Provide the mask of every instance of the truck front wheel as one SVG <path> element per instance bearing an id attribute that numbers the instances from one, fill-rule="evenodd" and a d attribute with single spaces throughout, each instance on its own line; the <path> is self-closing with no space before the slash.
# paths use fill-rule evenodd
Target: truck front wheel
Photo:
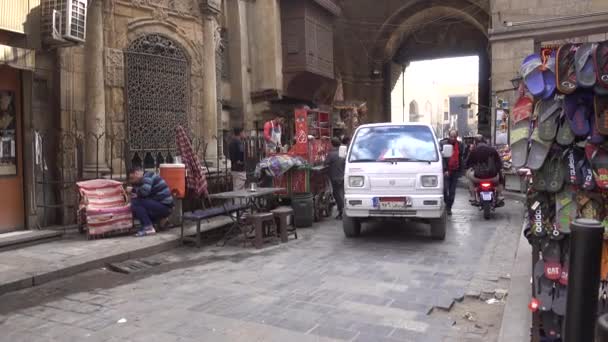
<path id="1" fill-rule="evenodd" d="M 446 235 L 447 221 L 446 213 L 444 212 L 440 218 L 436 219 L 432 219 L 430 223 L 431 227 L 431 237 L 436 240 L 444 240 Z"/>

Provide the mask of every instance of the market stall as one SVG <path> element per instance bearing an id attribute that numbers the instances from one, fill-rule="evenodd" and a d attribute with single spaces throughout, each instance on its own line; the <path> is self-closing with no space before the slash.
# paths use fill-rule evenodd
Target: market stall
<path id="1" fill-rule="evenodd" d="M 332 134 L 332 126 L 329 113 L 302 107 L 294 111 L 293 145 L 287 152 L 268 155 L 258 165 L 255 172 L 258 177 L 264 174 L 272 177 L 274 186 L 285 190 L 277 193 L 278 197 L 285 200 L 299 199 L 303 198 L 312 200 L 312 212 L 314 220 L 329 216 L 333 202 L 329 181 L 326 174 L 325 159 L 331 148 L 330 138 Z"/>
<path id="2" fill-rule="evenodd" d="M 529 55 L 522 63 L 520 71 L 524 81 L 510 116 L 510 146 L 511 162 L 514 169 L 528 168 L 532 174 L 531 185 L 527 193 L 525 234 L 533 248 L 532 263 L 533 275 L 530 308 L 533 312 L 532 337 L 534 341 L 559 340 L 563 334 L 569 286 L 569 262 L 571 254 L 571 226 L 575 219 L 583 218 L 595 220 L 608 227 L 608 148 L 605 143 L 608 130 L 608 41 L 597 44 L 567 44 L 550 48 L 543 48 L 540 53 Z M 599 298 L 599 314 L 608 311 L 608 242 L 604 241 L 603 256 L 597 262 L 602 265 L 600 292 L 587 294 Z"/>

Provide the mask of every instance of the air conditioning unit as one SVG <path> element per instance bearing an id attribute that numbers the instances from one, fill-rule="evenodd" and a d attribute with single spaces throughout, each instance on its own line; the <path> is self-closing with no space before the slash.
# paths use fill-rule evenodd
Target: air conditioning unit
<path id="1" fill-rule="evenodd" d="M 87 0 L 42 0 L 41 9 L 41 27 L 43 40 L 46 45 L 58 47 L 78 44 L 85 42 L 86 28 L 86 22 Z"/>

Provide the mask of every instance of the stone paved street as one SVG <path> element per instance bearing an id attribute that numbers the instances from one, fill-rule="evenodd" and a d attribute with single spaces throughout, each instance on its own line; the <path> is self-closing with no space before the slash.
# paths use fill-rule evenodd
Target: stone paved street
<path id="1" fill-rule="evenodd" d="M 444 242 L 433 241 L 428 236 L 428 226 L 408 223 L 400 225 L 389 223 L 366 225 L 361 239 L 346 239 L 335 220 L 327 220 L 311 229 L 301 229 L 299 240 L 257 251 L 237 246 L 220 248 L 212 244 L 203 249 L 181 248 L 148 258 L 156 266 L 142 272 L 123 274 L 101 269 L 0 297 L 0 341 L 335 341 L 491 341 L 485 333 L 459 329 L 451 319 L 437 311 L 451 308 L 455 299 L 494 290 L 510 271 L 521 226 L 521 203 L 509 201 L 506 207 L 498 209 L 493 220 L 485 221 L 476 209 L 462 203 L 456 207 Z"/>

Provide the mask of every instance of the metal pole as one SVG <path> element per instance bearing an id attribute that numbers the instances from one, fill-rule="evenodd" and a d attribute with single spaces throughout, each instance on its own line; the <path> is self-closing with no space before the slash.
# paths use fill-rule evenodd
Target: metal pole
<path id="1" fill-rule="evenodd" d="M 570 255 L 570 263 L 568 279 L 568 293 L 565 324 L 564 342 L 590 342 L 594 341 L 595 326 L 597 317 L 599 282 L 600 284 L 600 263 L 601 259 L 604 227 L 597 221 L 589 219 L 578 219 L 573 222 L 572 227 Z"/>
<path id="2" fill-rule="evenodd" d="M 402 122 L 405 122 L 405 65 L 403 65 L 402 68 L 402 76 L 401 74 L 402 82 Z"/>

